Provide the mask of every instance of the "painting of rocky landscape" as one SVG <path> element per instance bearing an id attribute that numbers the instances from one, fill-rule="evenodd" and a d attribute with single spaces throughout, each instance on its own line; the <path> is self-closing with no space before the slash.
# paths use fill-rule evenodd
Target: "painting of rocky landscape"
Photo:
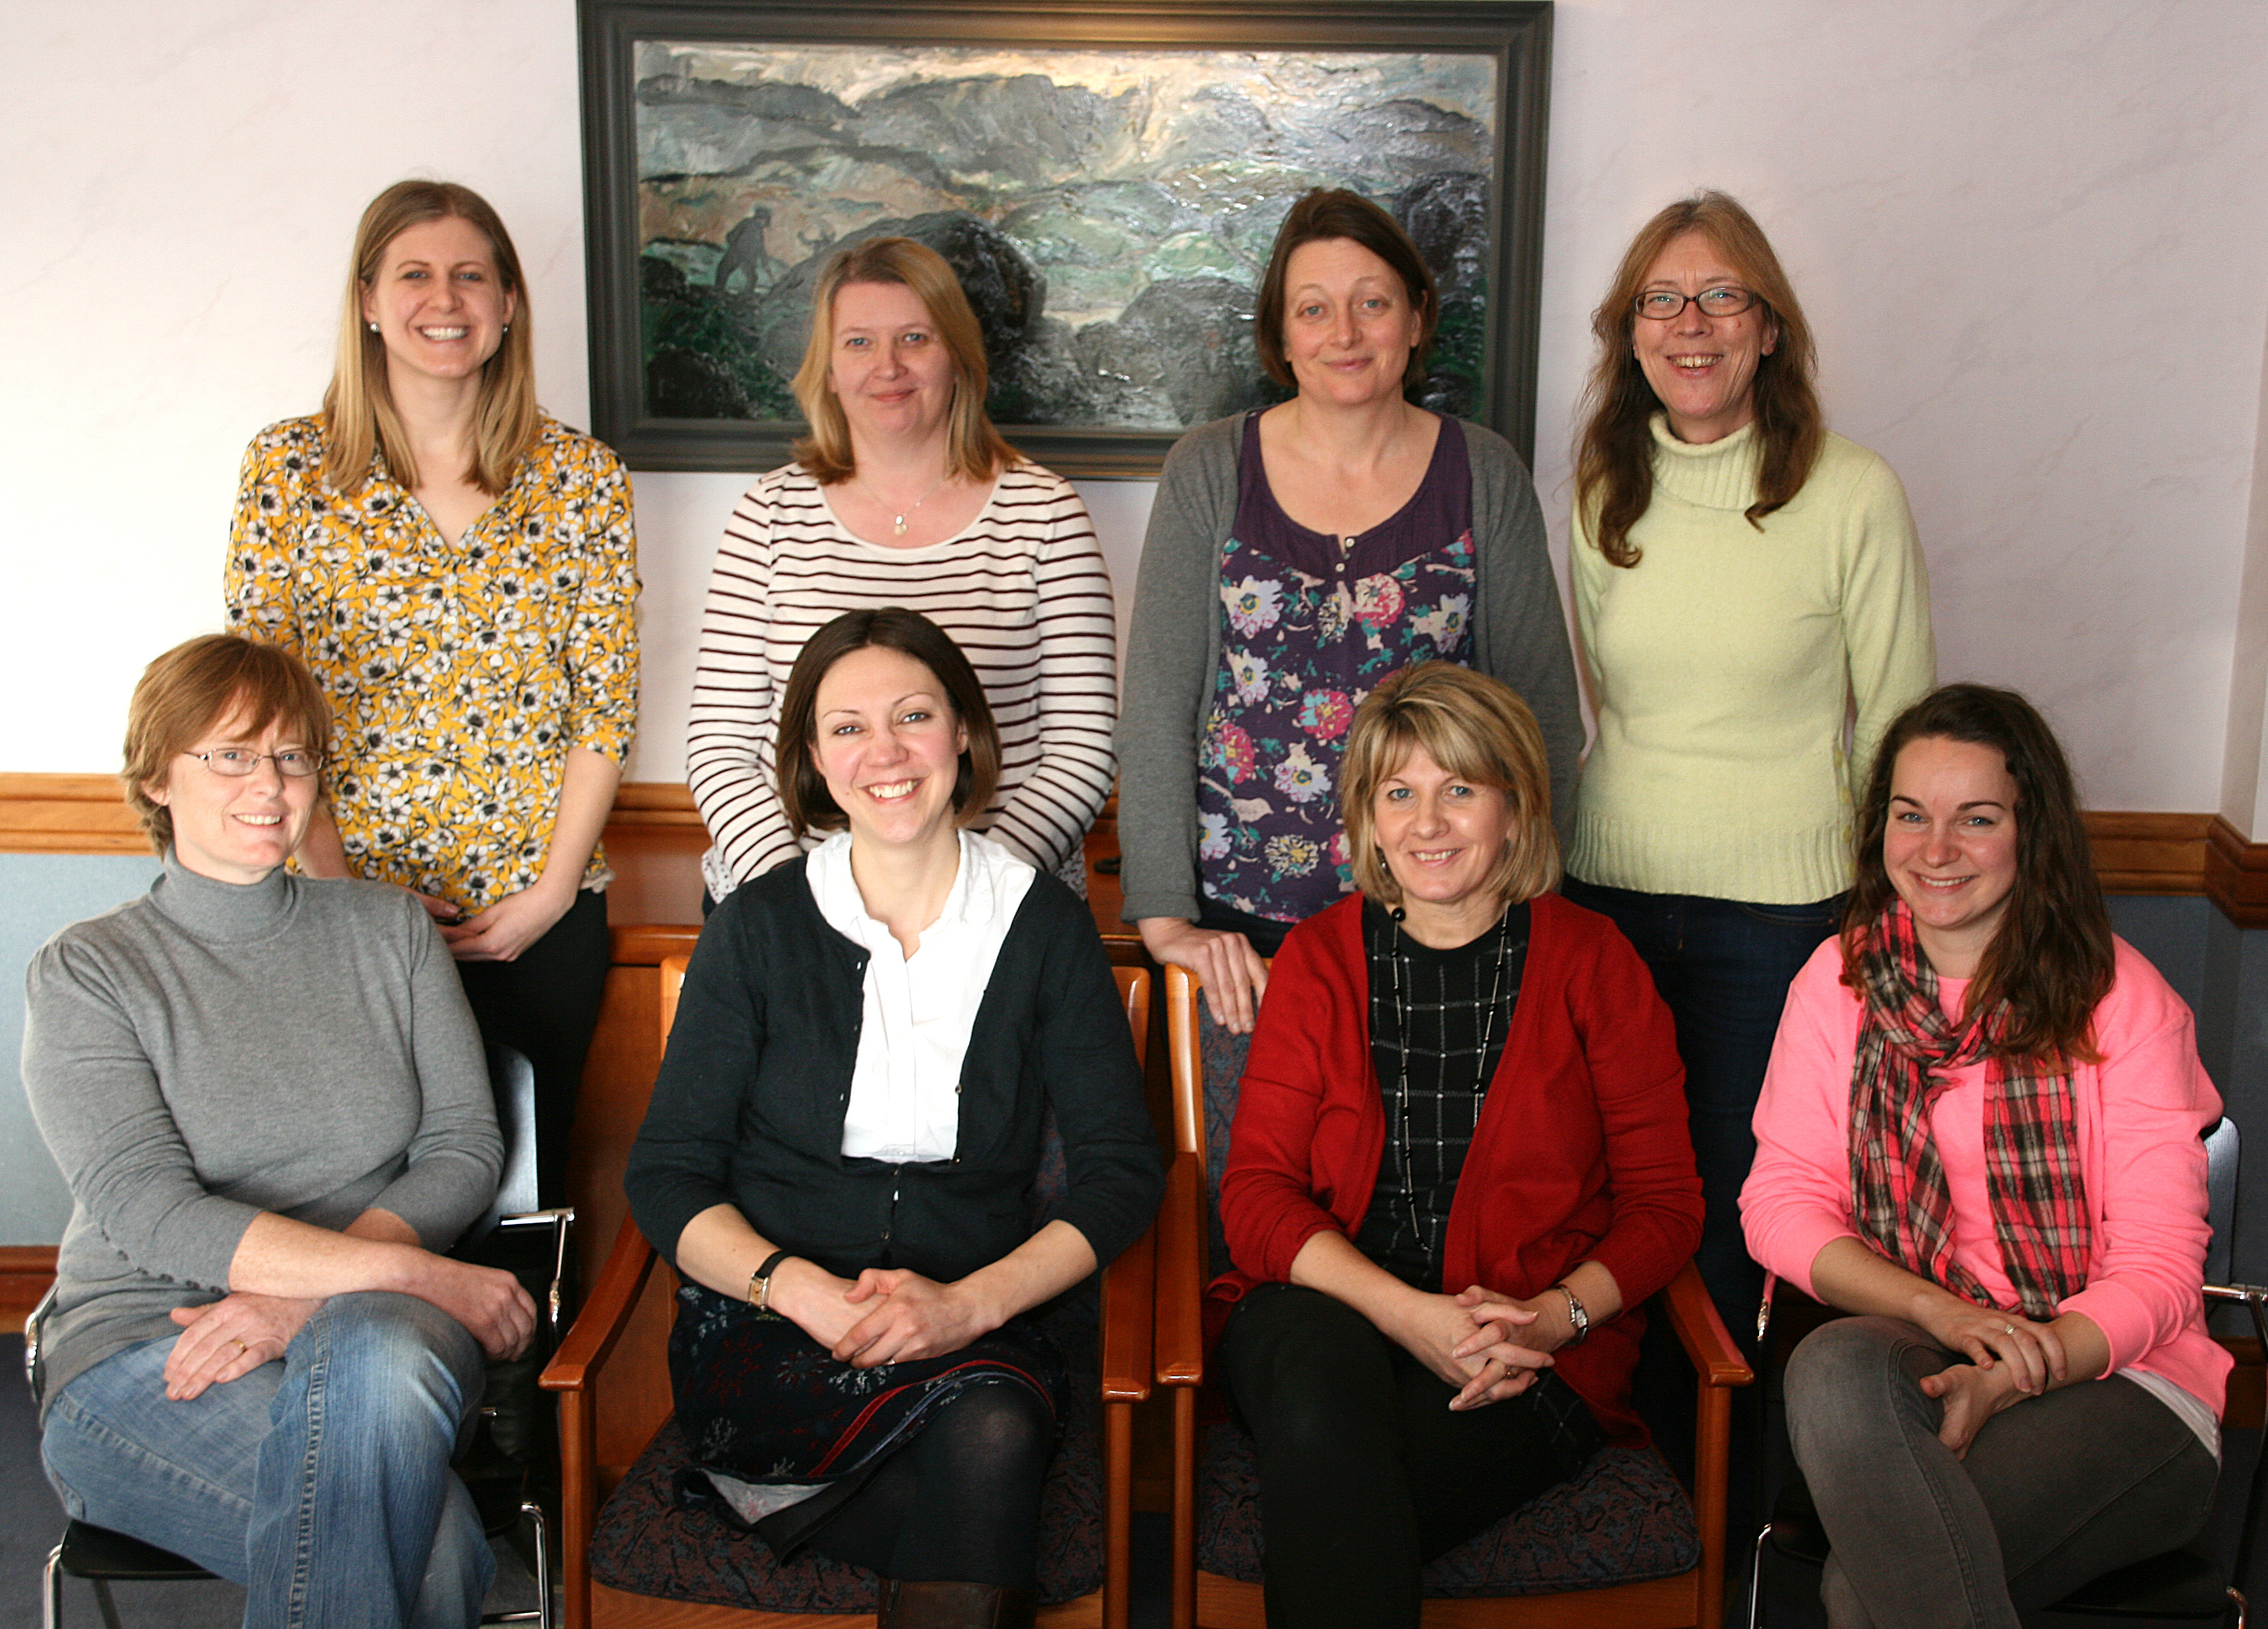
<path id="1" fill-rule="evenodd" d="M 1410 231 L 1440 281 L 1444 319 L 1420 400 L 1442 412 L 1476 415 L 1488 391 L 1492 270 L 1500 265 L 1501 63 L 1486 51 L 1211 50 L 639 40 L 629 48 L 640 417 L 651 421 L 794 421 L 789 383 L 806 339 L 811 284 L 833 250 L 865 236 L 899 232 L 932 244 L 956 266 L 983 323 L 992 369 L 990 411 L 1001 425 L 1170 432 L 1277 397 L 1251 351 L 1249 311 L 1275 231 L 1292 199 L 1313 186 L 1348 186 L 1382 202 Z"/>

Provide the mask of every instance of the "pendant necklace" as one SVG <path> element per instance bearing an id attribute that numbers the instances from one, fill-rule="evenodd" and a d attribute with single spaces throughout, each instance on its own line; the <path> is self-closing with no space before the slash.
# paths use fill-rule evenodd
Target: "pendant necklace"
<path id="1" fill-rule="evenodd" d="M 935 495 L 953 476 L 949 471 L 903 512 L 894 512 L 892 505 L 884 501 L 862 477 L 854 476 L 854 482 L 883 512 L 891 513 L 894 536 L 902 537 L 907 534 L 909 516 L 917 512 L 929 498 Z"/>
<path id="2" fill-rule="evenodd" d="M 1415 1237 L 1422 1248 L 1427 1236 L 1419 1212 L 1411 1153 L 1412 1140 L 1410 1116 L 1408 1011 L 1404 999 L 1401 925 L 1406 912 L 1398 907 L 1389 913 L 1392 932 L 1389 952 L 1398 1055 L 1397 1116 L 1401 1128 L 1401 1161 L 1404 1194 Z M 1487 1087 L 1489 1050 L 1507 959 L 1509 927 L 1509 904 L 1498 919 L 1495 962 L 1488 1003 L 1483 1010 L 1483 1025 L 1476 1067 L 1476 1098 L 1484 1096 Z"/>

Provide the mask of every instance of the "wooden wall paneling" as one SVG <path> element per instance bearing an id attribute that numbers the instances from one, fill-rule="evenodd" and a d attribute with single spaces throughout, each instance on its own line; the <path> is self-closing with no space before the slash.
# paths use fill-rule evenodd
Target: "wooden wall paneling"
<path id="1" fill-rule="evenodd" d="M 2211 819 L 2205 860 L 2205 892 L 2228 919 L 2242 929 L 2268 927 L 2268 844 L 2249 843 L 2224 819 L 2215 815 Z"/>
<path id="2" fill-rule="evenodd" d="M 0 773 L 0 852 L 150 853 L 149 843 L 124 800 L 119 780 L 113 775 Z"/>

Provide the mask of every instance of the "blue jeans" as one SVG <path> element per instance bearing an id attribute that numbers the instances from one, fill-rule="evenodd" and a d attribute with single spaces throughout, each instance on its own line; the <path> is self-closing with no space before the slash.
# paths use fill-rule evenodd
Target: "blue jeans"
<path id="1" fill-rule="evenodd" d="M 1699 896 L 1652 894 L 1590 884 L 1570 876 L 1562 890 L 1569 900 L 1611 918 L 1638 951 L 1675 1021 L 1679 1050 L 1685 1069 L 1690 1124 L 1707 1212 L 1695 1264 L 1729 1329 L 1746 1343 L 1751 1339 L 1764 1275 L 1748 1256 L 1737 1202 L 1755 1154 L 1752 1119 L 1789 985 L 1815 949 L 1834 932 L 1841 917 L 1842 897 L 1789 907 Z"/>
<path id="2" fill-rule="evenodd" d="M 118 1352 L 72 1379 L 48 1408 L 41 1458 L 70 1515 L 172 1550 L 247 1589 L 246 1629 L 453 1629 L 476 1624 L 495 1564 L 469 1494 L 448 1464 L 481 1391 L 483 1354 L 471 1335 L 448 1314 L 408 1295 L 368 1292 L 330 1298 L 306 1323 L 282 1359 L 183 1403 L 166 1399 L 161 1374 L 174 1338 L 161 1337 Z"/>

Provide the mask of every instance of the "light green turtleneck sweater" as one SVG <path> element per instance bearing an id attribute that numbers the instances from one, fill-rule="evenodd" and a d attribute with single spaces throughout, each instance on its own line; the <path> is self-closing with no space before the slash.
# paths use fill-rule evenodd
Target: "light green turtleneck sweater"
<path id="1" fill-rule="evenodd" d="M 1841 893 L 1851 882 L 1850 820 L 1879 738 L 1891 719 L 1935 682 L 1926 572 L 1900 482 L 1880 457 L 1830 432 L 1801 491 L 1756 529 L 1742 513 L 1753 501 L 1759 451 L 1752 425 L 1706 446 L 1678 442 L 1655 416 L 1653 501 L 1630 534 L 1643 557 L 1628 570 L 1607 563 L 1579 505 L 1571 554 L 1577 617 L 1598 713 L 1598 736 L 1583 770 L 1567 869 L 1587 881 L 1631 889 L 1789 905 Z M 1848 759 L 1844 728 L 1856 709 Z"/>

